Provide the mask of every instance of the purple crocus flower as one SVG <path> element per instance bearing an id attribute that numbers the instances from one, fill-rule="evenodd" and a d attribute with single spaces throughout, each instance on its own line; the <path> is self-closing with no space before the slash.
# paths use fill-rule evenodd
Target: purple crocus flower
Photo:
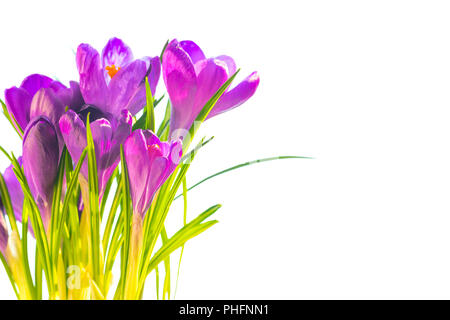
<path id="1" fill-rule="evenodd" d="M 66 106 L 75 111 L 79 111 L 84 104 L 84 102 L 77 82 L 71 81 L 69 89 L 59 82 L 46 76 L 38 74 L 32 74 L 24 79 L 19 87 L 13 87 L 5 90 L 5 101 L 9 113 L 13 115 L 22 131 L 25 131 L 28 124 L 35 116 L 44 115 L 51 119 L 55 117 L 59 116 L 63 113 Z"/>
<path id="2" fill-rule="evenodd" d="M 104 112 L 118 115 L 122 109 L 128 109 L 133 116 L 144 107 L 146 99 L 145 90 L 145 77 L 148 77 L 152 94 L 155 93 L 157 83 L 160 76 L 160 62 L 158 57 L 146 57 L 134 60 L 131 49 L 118 38 L 112 38 L 105 46 L 100 57 L 98 52 L 88 44 L 80 44 L 77 50 L 76 59 L 78 69 L 80 77 L 80 88 L 85 101 L 88 105 L 93 105 Z"/>
<path id="3" fill-rule="evenodd" d="M 121 112 L 118 118 L 112 117 L 105 117 L 93 118 L 91 113 L 90 123 L 95 149 L 97 164 L 100 197 L 102 197 L 106 184 L 120 160 L 120 146 L 131 133 L 132 117 L 129 111 L 124 109 Z M 82 152 L 87 145 L 86 134 L 86 127 L 82 117 L 70 110 L 62 116 L 59 122 L 59 126 L 65 143 L 70 154 L 74 162 L 78 162 Z M 82 165 L 81 173 L 87 181 L 88 178 L 88 165 L 86 160 Z"/>
<path id="4" fill-rule="evenodd" d="M 200 47 L 192 41 L 183 41 L 179 42 L 175 39 L 170 42 L 164 53 L 162 66 L 164 79 L 172 106 L 172 113 L 170 125 L 171 137 L 174 132 L 176 137 L 181 135 L 175 131 L 182 129 L 188 130 L 206 103 L 215 93 L 236 71 L 236 64 L 232 58 L 224 55 L 213 58 L 206 58 Z M 257 73 L 253 72 L 239 84 L 232 89 L 225 92 L 217 102 L 209 114 L 208 118 L 227 111 L 240 105 L 250 98 L 255 92 L 259 83 L 259 77 Z"/>
<path id="5" fill-rule="evenodd" d="M 24 173 L 31 191 L 41 212 L 41 216 L 46 230 L 50 220 L 53 192 L 54 185 L 57 175 L 59 157 L 60 153 L 56 129 L 50 120 L 44 116 L 40 116 L 30 122 L 24 134 L 23 147 L 23 165 Z"/>
<path id="6" fill-rule="evenodd" d="M 135 130 L 124 143 L 124 152 L 129 174 L 130 187 L 134 213 L 143 216 L 149 208 L 154 195 L 157 190 L 161 186 L 174 170 L 180 161 L 182 153 L 182 146 L 180 140 L 174 141 L 170 143 L 166 142 L 161 142 L 157 136 L 149 130 Z"/>

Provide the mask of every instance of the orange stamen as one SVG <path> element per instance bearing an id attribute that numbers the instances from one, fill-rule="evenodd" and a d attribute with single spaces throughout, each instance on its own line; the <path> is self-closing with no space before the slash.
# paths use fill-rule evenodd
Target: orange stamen
<path id="1" fill-rule="evenodd" d="M 111 79 L 112 78 L 113 78 L 116 73 L 120 70 L 120 67 L 116 67 L 113 63 L 113 65 L 107 66 L 105 68 L 107 72 Z"/>

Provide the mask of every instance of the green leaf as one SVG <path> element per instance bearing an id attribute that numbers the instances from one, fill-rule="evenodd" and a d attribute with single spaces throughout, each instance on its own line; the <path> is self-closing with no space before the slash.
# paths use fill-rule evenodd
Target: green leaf
<path id="1" fill-rule="evenodd" d="M 169 40 L 167 40 L 164 46 L 160 55 L 160 60 L 161 64 L 163 60 L 163 56 L 166 49 L 169 43 Z"/>
<path id="2" fill-rule="evenodd" d="M 310 157 L 294 156 L 275 156 L 277 157 L 272 157 L 259 159 L 242 163 L 223 170 L 213 174 L 199 181 L 192 186 L 187 189 L 187 191 L 189 191 L 193 189 L 199 185 L 215 177 L 228 172 L 247 166 L 258 163 L 266 162 L 275 160 L 290 159 L 314 159 Z M 183 195 L 181 194 L 180 194 L 173 199 L 177 199 Z"/>
<path id="3" fill-rule="evenodd" d="M 6 272 L 10 281 L 14 291 L 18 300 L 20 300 L 20 297 L 17 286 L 15 282 L 13 277 L 12 272 L 5 258 L 1 252 L 0 253 L 0 259 L 2 262 Z"/>
<path id="4" fill-rule="evenodd" d="M 145 129 L 147 114 L 145 108 L 145 106 L 142 114 L 137 121 L 133 124 L 132 129 L 134 131 L 140 129 Z M 161 102 L 164 97 L 164 95 L 163 95 L 159 98 L 160 99 L 154 100 L 153 104 L 154 108 L 155 109 L 160 102 Z"/>
<path id="5" fill-rule="evenodd" d="M 179 231 L 162 246 L 155 254 L 151 260 L 148 266 L 147 270 L 147 274 L 151 272 L 155 267 L 174 251 L 185 244 L 188 240 L 198 235 L 208 229 L 219 221 L 214 220 L 197 225 L 193 225 L 189 224 L 184 227 Z"/>
<path id="6" fill-rule="evenodd" d="M 64 147 L 60 160 L 54 187 L 53 194 L 52 208 L 50 220 L 50 237 L 51 249 L 58 245 L 59 239 L 60 238 L 56 238 L 58 234 L 56 228 L 59 221 L 61 212 L 60 210 L 61 196 L 62 192 L 65 169 L 67 149 Z M 57 255 L 57 251 L 53 250 L 51 251 L 53 262 L 56 263 Z"/>
<path id="7" fill-rule="evenodd" d="M 151 91 L 150 85 L 149 84 L 148 77 L 145 78 L 146 99 L 146 129 L 150 129 L 153 133 L 155 130 L 155 119 L 153 101 L 153 97 Z"/>
<path id="8" fill-rule="evenodd" d="M 3 206 L 7 214 L 11 227 L 13 231 L 17 231 L 18 235 L 18 228 L 16 223 L 16 219 L 14 213 L 10 197 L 5 181 L 2 174 L 0 174 L 0 197 L 2 201 L 3 205 Z"/>
<path id="9" fill-rule="evenodd" d="M 102 267 L 100 264 L 102 260 L 100 254 L 100 223 L 99 200 L 98 177 L 97 165 L 94 144 L 90 124 L 89 114 L 88 114 L 86 126 L 87 132 L 86 131 L 87 143 L 88 167 L 88 173 L 89 177 L 88 181 L 89 189 L 89 209 L 91 232 L 92 259 L 93 265 L 94 281 L 99 282 Z"/>
<path id="10" fill-rule="evenodd" d="M 157 132 L 157 136 L 163 141 L 167 141 L 168 139 L 169 129 L 170 125 L 171 107 L 170 101 L 168 100 L 166 107 L 165 114 L 163 119 L 161 123 Z"/>
<path id="11" fill-rule="evenodd" d="M 77 194 L 78 178 L 80 171 L 88 150 L 85 148 L 82 153 L 79 159 L 75 169 L 68 183 L 67 188 L 66 194 L 63 202 L 63 206 L 61 212 L 61 217 L 55 221 L 55 238 L 52 244 L 52 255 L 54 258 L 57 257 L 58 251 L 58 244 L 61 238 L 64 222 L 67 216 L 70 212 L 70 207 L 71 203 L 76 202 L 75 198 Z M 79 228 L 78 214 L 76 214 L 76 218 L 72 217 L 69 221 L 73 231 Z M 56 262 L 55 258 L 54 260 L 55 264 Z"/>
<path id="12" fill-rule="evenodd" d="M 186 178 L 184 178 L 183 181 L 182 185 L 183 189 L 183 198 L 184 202 L 183 211 L 183 225 L 184 227 L 187 223 L 187 185 Z M 184 244 L 181 249 L 181 251 L 178 264 L 177 274 L 175 290 L 174 296 L 176 296 L 176 294 L 178 286 L 180 272 L 181 264 L 182 259 L 184 251 Z"/>
<path id="13" fill-rule="evenodd" d="M 124 244 L 122 249 L 123 251 L 121 262 L 122 288 L 122 298 L 125 292 L 125 287 L 126 281 L 123 280 L 127 273 L 127 265 L 128 267 L 127 259 L 129 254 L 130 242 L 130 229 L 131 223 L 132 211 L 130 203 L 131 198 L 130 193 L 129 179 L 127 166 L 124 154 L 123 146 L 122 144 L 120 150 L 121 160 L 122 182 L 122 189 L 123 195 L 122 199 L 123 203 L 122 207 L 124 215 Z"/>

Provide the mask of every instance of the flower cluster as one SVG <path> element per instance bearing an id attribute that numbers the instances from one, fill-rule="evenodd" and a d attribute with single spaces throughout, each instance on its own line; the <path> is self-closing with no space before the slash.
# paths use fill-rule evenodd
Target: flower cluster
<path id="1" fill-rule="evenodd" d="M 23 140 L 22 157 L 11 156 L 12 163 L 1 176 L 0 252 L 21 298 L 39 298 L 38 286 L 33 284 L 26 265 L 18 252 L 26 249 L 20 239 L 16 221 L 25 223 L 36 238 L 43 270 L 46 275 L 50 298 L 105 298 L 112 281 L 110 273 L 116 252 L 122 250 L 122 270 L 115 298 L 141 298 L 145 278 L 158 261 L 152 251 L 158 236 L 166 237 L 163 225 L 168 208 L 185 176 L 182 158 L 187 152 L 186 147 L 192 138 L 187 134 L 201 113 L 206 111 L 205 120 L 241 105 L 255 93 L 259 83 L 259 76 L 254 72 L 233 88 L 228 88 L 237 71 L 234 59 L 224 55 L 208 58 L 195 42 L 173 40 L 167 43 L 161 56 L 134 58 L 131 49 L 120 39 L 112 38 L 100 53 L 88 44 L 79 44 L 76 54 L 76 64 L 79 74 L 79 81 L 71 81 L 68 87 L 44 75 L 34 74 L 26 77 L 20 85 L 5 90 L 4 112 Z M 154 107 L 162 100 L 154 98 L 161 74 L 168 94 L 166 114 L 158 131 L 154 129 Z M 81 284 L 75 291 L 58 281 L 60 263 L 66 268 L 71 265 L 79 266 L 82 274 Z M 102 241 L 98 240 L 106 201 L 115 180 L 118 184 Z M 79 249 L 80 257 L 64 252 L 71 245 Z M 115 213 L 119 207 L 120 213 L 114 229 Z M 192 228 L 203 225 L 199 219 Z"/>

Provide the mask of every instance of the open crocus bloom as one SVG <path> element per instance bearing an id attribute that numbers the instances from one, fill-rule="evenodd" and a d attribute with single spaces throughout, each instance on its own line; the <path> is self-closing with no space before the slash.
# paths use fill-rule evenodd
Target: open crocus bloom
<path id="1" fill-rule="evenodd" d="M 100 197 L 102 197 L 106 184 L 120 160 L 120 146 L 131 133 L 132 119 L 130 111 L 123 109 L 118 118 L 114 117 L 106 117 L 90 118 L 90 125 L 95 148 L 99 183 L 99 189 Z M 80 116 L 70 110 L 62 116 L 59 122 L 59 126 L 65 143 L 72 158 L 75 163 L 78 161 L 83 151 L 87 144 L 86 135 L 86 127 L 84 122 Z M 87 181 L 88 178 L 88 166 L 86 160 L 81 169 L 81 173 Z"/>
<path id="2" fill-rule="evenodd" d="M 23 147 L 23 163 L 24 173 L 31 191 L 41 212 L 41 216 L 46 230 L 50 220 L 54 183 L 56 179 L 60 152 L 56 130 L 51 121 L 45 117 L 41 116 L 36 118 L 29 124 L 24 134 Z"/>
<path id="3" fill-rule="evenodd" d="M 180 140 L 174 141 L 170 143 L 166 142 L 161 142 L 157 136 L 149 130 L 135 130 L 124 143 L 124 152 L 126 163 L 128 168 L 130 188 L 134 214 L 138 214 L 143 217 L 149 208 L 154 195 L 158 189 L 176 168 L 182 156 L 182 146 Z"/>
<path id="4" fill-rule="evenodd" d="M 145 77 L 148 77 L 152 94 L 155 93 L 156 87 L 160 74 L 160 64 L 159 57 L 146 57 L 134 60 L 133 55 L 130 48 L 123 43 L 123 41 L 117 38 L 112 38 L 105 46 L 100 57 L 98 52 L 88 44 L 80 44 L 77 50 L 76 60 L 80 78 L 80 86 L 81 92 L 86 103 L 94 106 L 104 112 L 118 115 L 122 109 L 127 109 L 133 115 L 142 109 L 145 104 L 146 99 L 145 90 Z"/>
<path id="5" fill-rule="evenodd" d="M 22 131 L 25 131 L 28 124 L 35 116 L 44 115 L 51 118 L 51 114 L 62 114 L 65 107 L 77 111 L 83 106 L 84 102 L 77 82 L 71 81 L 69 89 L 59 82 L 46 76 L 38 74 L 32 74 L 24 79 L 19 87 L 13 87 L 5 90 L 5 101 L 9 113 L 13 115 Z M 42 103 L 43 99 L 51 103 Z"/>
<path id="6" fill-rule="evenodd" d="M 183 41 L 179 42 L 175 39 L 170 42 L 165 51 L 163 57 L 163 75 L 172 106 L 172 113 L 170 125 L 171 137 L 175 136 L 179 137 L 182 132 L 181 130 L 188 130 L 206 103 L 216 92 L 236 71 L 236 66 L 234 61 L 231 57 L 223 55 L 213 58 L 206 58 L 201 49 L 193 41 Z M 232 89 L 225 92 L 217 102 L 209 114 L 208 118 L 229 110 L 242 104 L 254 94 L 259 83 L 259 77 L 255 71 L 242 81 L 242 82 Z M 180 134 L 176 134 L 178 130 Z"/>

